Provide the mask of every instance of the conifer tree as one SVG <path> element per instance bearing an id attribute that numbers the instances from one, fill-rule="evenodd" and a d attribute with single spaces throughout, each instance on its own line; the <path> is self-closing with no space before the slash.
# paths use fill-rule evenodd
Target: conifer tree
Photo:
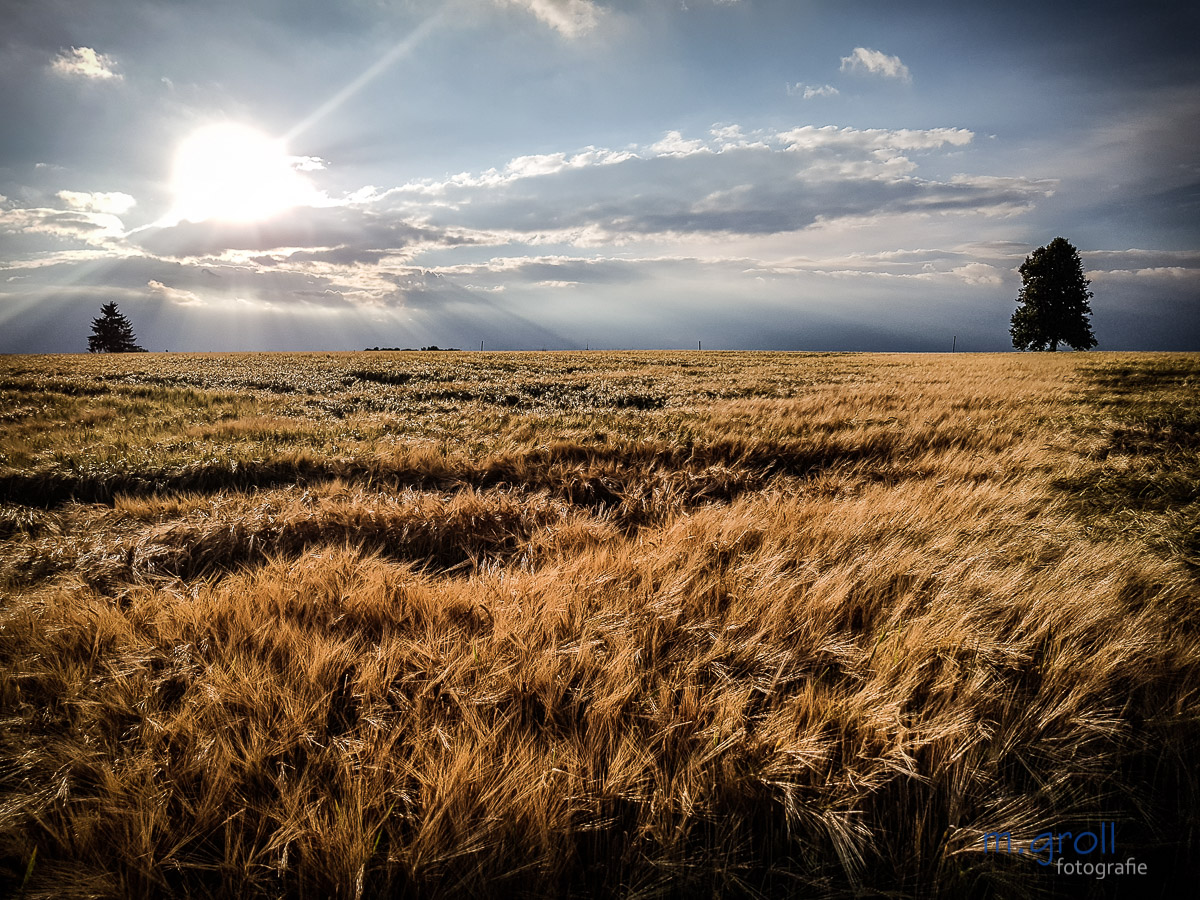
<path id="1" fill-rule="evenodd" d="M 101 315 L 92 321 L 92 333 L 89 338 L 88 348 L 90 352 L 145 352 L 143 348 L 137 345 L 131 323 L 127 317 L 120 313 L 116 301 L 101 305 Z"/>

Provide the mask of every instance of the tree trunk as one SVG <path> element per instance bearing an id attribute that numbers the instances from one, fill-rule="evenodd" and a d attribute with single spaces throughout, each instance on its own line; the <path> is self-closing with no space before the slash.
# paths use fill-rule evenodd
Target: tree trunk
<path id="1" fill-rule="evenodd" d="M 1050 349 L 1053 353 L 1057 351 L 1058 340 L 1052 340 Z"/>

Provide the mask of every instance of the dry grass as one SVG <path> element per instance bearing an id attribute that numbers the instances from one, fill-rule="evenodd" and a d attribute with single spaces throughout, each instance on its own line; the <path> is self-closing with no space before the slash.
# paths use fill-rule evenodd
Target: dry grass
<path id="1" fill-rule="evenodd" d="M 378 354 L 6 358 L 0 373 L 0 890 L 32 897 L 812 896 L 1016 897 L 1192 887 L 1200 838 L 1200 620 L 1196 612 L 1197 357 L 1133 355 Z M 982 853 L 983 833 L 1011 831 L 1015 841 L 1104 823 L 1152 871 L 1140 880 L 1068 878 L 1023 857 Z"/>

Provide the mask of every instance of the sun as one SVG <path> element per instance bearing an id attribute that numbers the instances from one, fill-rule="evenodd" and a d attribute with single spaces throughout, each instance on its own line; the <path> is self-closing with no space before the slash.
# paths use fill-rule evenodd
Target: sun
<path id="1" fill-rule="evenodd" d="M 253 128 L 238 124 L 225 123 L 207 126 L 194 132 L 182 142 L 175 157 L 172 181 L 175 203 L 173 219 L 197 222 L 211 219 L 240 222 L 262 220 L 294 206 L 310 203 L 316 192 L 297 168 L 297 160 L 288 154 L 282 142 L 271 138 Z"/>

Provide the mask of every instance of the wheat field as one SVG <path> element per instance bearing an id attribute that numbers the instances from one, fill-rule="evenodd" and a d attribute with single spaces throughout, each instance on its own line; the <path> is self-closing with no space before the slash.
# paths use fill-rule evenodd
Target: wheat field
<path id="1" fill-rule="evenodd" d="M 0 893 L 28 897 L 852 897 L 1176 896 L 1195 885 L 1200 835 L 1200 356 L 1143 354 L 383 353 L 0 357 Z M 1142 877 L 1072 878 L 1028 854 L 985 852 L 984 834 L 1039 835 L 1101 828 L 1112 822 L 1122 852 L 1148 865 Z"/>

